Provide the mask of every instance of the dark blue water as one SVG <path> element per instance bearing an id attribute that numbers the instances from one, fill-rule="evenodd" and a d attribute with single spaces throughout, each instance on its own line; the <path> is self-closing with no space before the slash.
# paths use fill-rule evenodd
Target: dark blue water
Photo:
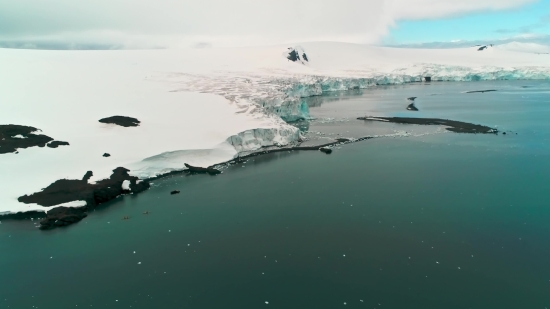
<path id="1" fill-rule="evenodd" d="M 485 88 L 484 83 L 448 84 L 378 89 L 358 95 L 327 96 L 318 108 L 355 106 L 362 111 L 392 115 L 401 113 L 403 93 L 418 95 L 423 115 L 444 115 L 448 118 L 498 126 L 513 133 L 502 135 L 433 134 L 416 137 L 381 138 L 345 146 L 329 156 L 316 152 L 297 152 L 270 154 L 228 169 L 220 176 L 180 176 L 158 181 L 152 189 L 137 196 L 125 196 L 96 211 L 81 222 L 68 228 L 44 232 L 36 229 L 31 221 L 2 221 L 0 228 L 0 308 L 383 308 L 550 308 L 550 144 L 550 96 L 548 83 L 530 82 L 531 88 L 521 88 L 525 83 L 502 83 L 513 90 L 475 95 L 461 94 L 463 87 L 474 85 Z M 423 97 L 438 89 L 448 91 L 432 102 Z M 390 107 L 381 106 L 375 95 L 384 90 Z M 389 124 L 378 124 L 391 127 L 380 130 L 417 130 L 412 128 Z M 168 192 L 181 189 L 181 194 L 173 196 Z"/>

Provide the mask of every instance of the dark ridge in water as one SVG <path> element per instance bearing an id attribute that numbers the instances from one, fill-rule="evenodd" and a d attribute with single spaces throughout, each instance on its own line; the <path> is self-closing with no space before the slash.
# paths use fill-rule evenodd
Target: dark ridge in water
<path id="1" fill-rule="evenodd" d="M 446 130 L 457 133 L 470 133 L 493 134 L 497 134 L 498 130 L 486 126 L 451 120 L 444 119 L 424 118 L 417 118 L 395 117 L 359 117 L 358 120 L 371 121 L 380 121 L 401 124 L 426 125 L 432 125 L 445 126 Z"/>
<path id="2" fill-rule="evenodd" d="M 466 92 L 467 94 L 476 93 L 494 92 L 498 91 L 496 90 L 479 90 L 475 91 L 468 91 Z"/>

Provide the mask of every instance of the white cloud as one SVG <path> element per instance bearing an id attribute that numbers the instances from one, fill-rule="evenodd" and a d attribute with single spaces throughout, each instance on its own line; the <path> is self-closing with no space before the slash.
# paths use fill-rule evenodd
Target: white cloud
<path id="1" fill-rule="evenodd" d="M 513 8 L 535 0 L 318 0 L 106 0 L 48 0 L 0 0 L 0 40 L 16 42 L 70 42 L 74 44 L 97 44 L 130 47 L 171 47 L 194 46 L 199 43 L 219 46 L 288 43 L 299 41 L 328 40 L 362 43 L 376 43 L 397 20 L 435 18 L 484 10 L 495 10 Z"/>
<path id="2" fill-rule="evenodd" d="M 525 4 L 537 2 L 537 0 L 457 0 L 453 1 L 441 0 L 392 0 L 392 16 L 396 19 L 419 19 L 438 18 L 451 16 L 474 12 L 490 10 L 499 10 L 515 8 Z"/>

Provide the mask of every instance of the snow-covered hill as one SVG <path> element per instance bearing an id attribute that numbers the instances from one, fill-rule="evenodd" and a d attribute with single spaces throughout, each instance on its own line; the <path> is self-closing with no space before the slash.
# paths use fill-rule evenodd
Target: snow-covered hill
<path id="1" fill-rule="evenodd" d="M 496 46 L 496 48 L 505 51 L 522 52 L 529 53 L 542 54 L 546 53 L 546 54 L 550 53 L 550 46 L 534 43 L 511 42 L 509 43 Z"/>
<path id="2" fill-rule="evenodd" d="M 57 148 L 35 147 L 20 149 L 18 153 L 0 154 L 0 213 L 47 209 L 39 205 L 18 203 L 17 197 L 39 191 L 59 178 L 80 179 L 88 171 L 93 171 L 92 182 L 109 177 L 113 168 L 122 167 L 130 169 L 130 175 L 146 178 L 184 168 L 184 163 L 199 166 L 207 166 L 231 159 L 240 152 L 251 152 L 267 146 L 280 146 L 298 143 L 301 138 L 298 130 L 284 122 L 308 117 L 307 107 L 301 98 L 328 91 L 370 87 L 382 84 L 414 82 L 430 76 L 432 80 L 550 79 L 550 55 L 536 55 L 491 48 L 481 51 L 476 48 L 429 50 L 376 47 L 341 43 L 300 43 L 300 54 L 307 53 L 307 61 L 293 62 L 288 59 L 289 46 L 219 49 L 97 51 L 49 51 L 0 49 L 0 125 L 10 124 L 36 127 L 43 134 L 71 144 Z M 137 118 L 140 122 L 138 127 L 125 127 L 102 123 L 97 120 L 117 115 Z"/>

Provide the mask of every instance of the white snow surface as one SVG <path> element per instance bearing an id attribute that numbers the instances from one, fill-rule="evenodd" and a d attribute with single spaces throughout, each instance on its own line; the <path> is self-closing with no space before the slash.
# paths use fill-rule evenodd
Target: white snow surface
<path id="1" fill-rule="evenodd" d="M 122 184 L 122 190 L 125 191 L 131 191 L 131 186 L 130 188 L 131 182 L 128 180 L 124 180 Z"/>
<path id="2" fill-rule="evenodd" d="M 523 52 L 530 53 L 550 53 L 550 46 L 534 43 L 512 42 L 509 43 L 496 46 L 496 48 L 505 51 Z"/>
<path id="3" fill-rule="evenodd" d="M 254 151 L 263 147 L 296 144 L 301 138 L 297 129 L 284 122 L 308 117 L 308 109 L 302 98 L 329 91 L 371 87 L 377 84 L 394 84 L 418 81 L 429 75 L 433 80 L 464 81 L 508 79 L 550 79 L 550 55 L 515 52 L 495 48 L 479 51 L 475 48 L 428 50 L 378 47 L 341 43 L 320 42 L 299 44 L 309 59 L 308 65 L 290 62 L 283 56 L 289 46 L 171 50 L 61 51 L 0 49 L 0 124 L 15 124 L 35 127 L 56 140 L 67 141 L 71 145 L 53 149 L 36 147 L 19 150 L 19 154 L 0 154 L 0 214 L 35 210 L 46 211 L 45 207 L 17 202 L 17 197 L 39 191 L 58 179 L 82 179 L 87 170 L 93 171 L 92 182 L 108 177 L 113 169 L 120 166 L 130 169 L 131 174 L 143 179 L 184 168 L 184 163 L 199 166 L 207 166 L 233 159 L 238 153 Z M 99 123 L 99 119 L 117 115 L 135 117 L 141 121 L 140 126 L 127 128 Z M 106 151 L 111 157 L 101 157 Z"/>

